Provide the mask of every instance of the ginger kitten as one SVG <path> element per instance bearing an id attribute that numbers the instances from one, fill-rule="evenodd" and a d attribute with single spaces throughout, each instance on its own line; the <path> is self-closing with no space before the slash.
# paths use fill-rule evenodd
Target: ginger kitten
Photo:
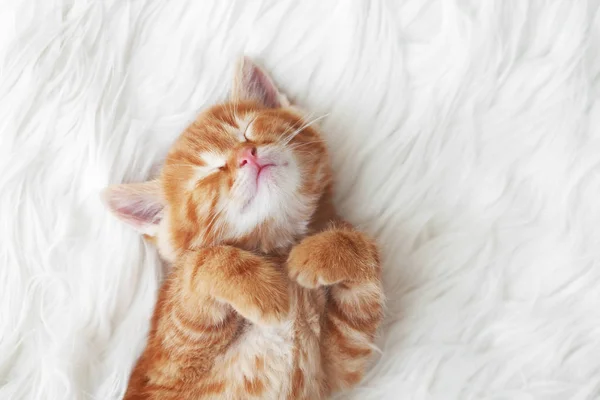
<path id="1" fill-rule="evenodd" d="M 238 65 L 230 101 L 204 110 L 173 144 L 158 179 L 144 183 L 115 185 L 107 189 L 104 196 L 111 211 L 156 243 L 162 257 L 172 265 L 172 270 L 160 289 L 147 344 L 130 377 L 125 399 L 322 399 L 361 380 L 371 353 L 375 333 L 382 319 L 383 298 L 378 251 L 372 240 L 336 216 L 331 203 L 332 176 L 326 147 L 313 123 L 304 119 L 260 68 L 244 57 Z"/>

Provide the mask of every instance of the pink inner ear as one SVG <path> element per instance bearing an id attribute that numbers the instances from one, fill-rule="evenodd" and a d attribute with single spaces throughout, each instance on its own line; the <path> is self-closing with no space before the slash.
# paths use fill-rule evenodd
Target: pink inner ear
<path id="1" fill-rule="evenodd" d="M 119 205 L 114 208 L 114 211 L 124 219 L 126 219 L 131 223 L 139 227 L 146 225 L 158 224 L 162 218 L 162 205 L 158 203 L 151 203 L 138 200 L 136 201 Z"/>
<path id="2" fill-rule="evenodd" d="M 118 218 L 131 225 L 138 230 L 144 233 L 151 233 L 160 222 L 162 218 L 162 213 L 164 206 L 159 195 L 159 187 L 156 182 L 152 181 L 144 183 L 116 185 L 106 189 L 103 195 L 105 202 L 109 208 Z"/>
<path id="3" fill-rule="evenodd" d="M 272 81 L 260 68 L 248 61 L 245 61 L 243 67 L 243 84 L 248 97 L 258 100 L 267 107 L 276 108 L 281 106 L 279 99 L 279 92 Z"/>

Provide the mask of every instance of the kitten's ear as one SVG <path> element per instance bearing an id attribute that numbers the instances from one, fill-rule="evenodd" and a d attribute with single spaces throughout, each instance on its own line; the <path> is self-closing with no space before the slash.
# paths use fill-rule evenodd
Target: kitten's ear
<path id="1" fill-rule="evenodd" d="M 231 96 L 233 101 L 242 101 L 251 100 L 256 101 L 267 107 L 271 108 L 286 107 L 290 105 L 288 99 L 282 94 L 281 94 L 272 80 L 262 69 L 248 58 L 243 56 L 237 63 L 236 68 Z"/>
<path id="2" fill-rule="evenodd" d="M 103 198 L 105 203 L 112 213 L 120 219 L 133 227 L 141 233 L 150 236 L 156 235 L 162 216 L 164 205 L 158 180 L 152 180 L 144 183 L 122 184 L 110 186 L 103 191 Z"/>

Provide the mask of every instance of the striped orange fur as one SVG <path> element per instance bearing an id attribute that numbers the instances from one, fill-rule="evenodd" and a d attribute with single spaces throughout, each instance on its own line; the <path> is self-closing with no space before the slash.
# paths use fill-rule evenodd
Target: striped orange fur
<path id="1" fill-rule="evenodd" d="M 107 189 L 104 197 L 111 210 L 155 243 L 162 257 L 171 264 L 171 271 L 159 291 L 147 344 L 130 377 L 125 399 L 322 399 L 339 390 L 352 387 L 361 380 L 370 357 L 375 334 L 382 319 L 383 296 L 378 252 L 373 240 L 338 218 L 331 203 L 332 176 L 326 147 L 313 121 L 307 119 L 280 93 L 265 72 L 244 57 L 237 67 L 230 101 L 204 110 L 173 144 L 158 179 L 144 183 L 116 185 Z"/>

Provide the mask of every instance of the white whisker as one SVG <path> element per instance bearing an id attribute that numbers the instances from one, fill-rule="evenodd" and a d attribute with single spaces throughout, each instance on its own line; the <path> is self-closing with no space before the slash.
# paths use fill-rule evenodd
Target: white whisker
<path id="1" fill-rule="evenodd" d="M 308 122 L 307 122 L 291 134 L 290 135 L 285 142 L 284 145 L 286 145 L 298 134 L 303 130 L 319 121 L 324 118 L 330 115 L 331 114 L 327 113 L 312 120 Z"/>
<path id="2" fill-rule="evenodd" d="M 289 135 L 285 135 L 289 132 L 295 128 L 295 125 L 291 125 L 286 128 L 287 129 L 283 132 L 282 136 L 284 136 L 284 140 L 287 145 L 291 139 L 291 134 Z M 304 118 L 304 122 L 305 121 L 311 118 L 314 114 L 315 113 L 310 113 Z M 302 129 L 302 128 L 303 123 L 300 128 L 298 129 Z"/>

